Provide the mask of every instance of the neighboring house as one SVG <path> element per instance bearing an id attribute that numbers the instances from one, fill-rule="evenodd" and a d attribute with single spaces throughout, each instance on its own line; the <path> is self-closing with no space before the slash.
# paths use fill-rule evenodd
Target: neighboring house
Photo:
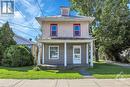
<path id="1" fill-rule="evenodd" d="M 20 36 L 15 34 L 13 38 L 16 42 L 16 43 L 20 45 L 24 45 L 28 46 L 31 50 L 33 56 L 36 57 L 36 52 L 37 48 L 36 43 L 30 40 L 24 38 Z"/>
<path id="2" fill-rule="evenodd" d="M 89 33 L 89 24 L 93 23 L 94 17 L 78 16 L 71 16 L 70 13 L 70 8 L 66 7 L 61 7 L 61 15 L 57 16 L 40 17 L 36 17 L 36 19 L 42 27 L 42 35 L 41 39 L 38 40 L 39 51 L 38 52 L 38 64 L 58 65 L 62 65 L 66 66 L 71 65 L 88 65 L 93 66 L 93 43 L 94 39 L 92 37 Z"/>

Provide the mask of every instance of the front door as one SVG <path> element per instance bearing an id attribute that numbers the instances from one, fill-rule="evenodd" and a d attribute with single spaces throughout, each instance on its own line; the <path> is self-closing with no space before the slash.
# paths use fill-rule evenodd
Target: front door
<path id="1" fill-rule="evenodd" d="M 81 46 L 77 45 L 73 46 L 73 64 L 81 64 Z"/>

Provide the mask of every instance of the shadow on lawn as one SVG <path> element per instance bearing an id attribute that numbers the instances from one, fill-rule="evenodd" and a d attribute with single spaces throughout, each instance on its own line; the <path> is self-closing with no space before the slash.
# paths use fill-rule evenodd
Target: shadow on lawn
<path id="1" fill-rule="evenodd" d="M 58 67 L 54 69 L 51 69 L 46 67 L 42 68 L 44 67 L 41 68 L 40 66 L 41 70 L 42 71 L 43 71 L 55 73 L 79 73 L 79 70 L 76 68 L 70 68 Z M 29 70 L 33 70 L 33 67 L 35 66 L 31 66 L 19 67 L 8 67 L 0 66 L 1 71 L 3 68 L 3 70 L 12 71 L 24 72 L 28 72 Z M 38 72 L 38 71 L 37 70 L 37 72 Z"/>
<path id="2" fill-rule="evenodd" d="M 93 74 L 107 75 L 116 75 L 120 73 L 121 72 L 123 72 L 125 74 L 130 74 L 130 69 L 128 68 L 123 67 L 116 65 L 109 64 L 103 63 L 95 63 L 93 68 L 91 68 L 87 69 L 87 71 Z"/>
<path id="3" fill-rule="evenodd" d="M 0 69 L 2 69 L 10 71 L 15 71 L 26 72 L 33 69 L 33 66 L 29 66 L 21 67 L 8 67 L 0 66 Z"/>
<path id="4" fill-rule="evenodd" d="M 66 67 L 62 66 L 52 67 L 40 66 L 40 70 L 41 69 L 44 71 L 49 72 L 53 72 L 53 70 L 54 70 L 58 71 L 55 73 L 79 73 L 79 67 Z"/>

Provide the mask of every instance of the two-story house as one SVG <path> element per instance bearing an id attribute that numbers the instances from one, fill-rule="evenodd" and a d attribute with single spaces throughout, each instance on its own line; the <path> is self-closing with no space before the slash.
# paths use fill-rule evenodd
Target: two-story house
<path id="1" fill-rule="evenodd" d="M 61 15 L 56 16 L 40 17 L 36 17 L 37 22 L 38 21 L 42 28 L 42 35 L 41 39 L 38 40 L 39 51 L 38 52 L 38 64 L 58 65 L 68 66 L 69 65 L 88 65 L 93 66 L 93 43 L 94 39 L 89 34 L 89 24 L 93 23 L 94 17 L 78 16 L 71 16 L 70 13 L 70 8 L 66 7 L 61 7 Z"/>

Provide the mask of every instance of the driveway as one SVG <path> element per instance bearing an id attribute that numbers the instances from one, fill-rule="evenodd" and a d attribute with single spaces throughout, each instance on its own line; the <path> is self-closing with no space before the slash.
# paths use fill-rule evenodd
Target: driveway
<path id="1" fill-rule="evenodd" d="M 130 79 L 117 79 L 119 80 L 115 79 L 76 79 L 72 80 L 68 79 L 56 79 L 52 80 L 50 79 L 30 80 L 22 80 L 6 79 L 0 79 L 0 87 L 130 87 Z"/>

